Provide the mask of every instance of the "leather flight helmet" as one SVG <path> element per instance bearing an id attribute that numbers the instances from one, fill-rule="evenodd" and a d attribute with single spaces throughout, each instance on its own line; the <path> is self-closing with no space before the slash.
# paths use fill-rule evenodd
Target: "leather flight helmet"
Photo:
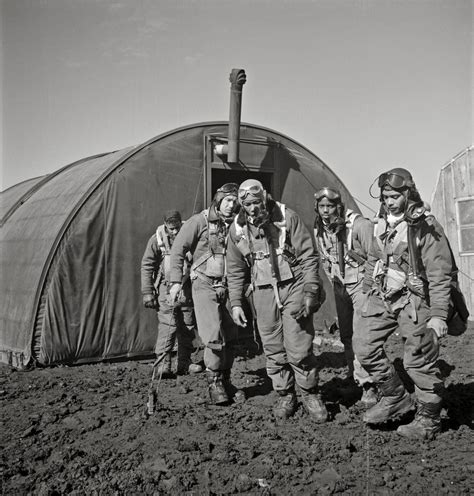
<path id="1" fill-rule="evenodd" d="M 239 187 L 238 192 L 238 197 L 240 204 L 247 199 L 260 200 L 266 203 L 267 193 L 263 186 L 261 182 L 255 179 L 248 179 L 242 183 Z"/>
<path id="2" fill-rule="evenodd" d="M 237 183 L 226 183 L 217 189 L 214 196 L 213 202 L 218 210 L 219 207 L 222 200 L 227 196 L 235 196 L 237 199 L 239 187 Z"/>
<path id="3" fill-rule="evenodd" d="M 344 206 L 340 192 L 334 188 L 326 186 L 317 191 L 314 195 L 314 209 L 318 216 L 319 214 L 318 209 L 318 205 L 321 200 L 325 198 L 331 202 L 337 205 L 337 216 L 343 216 L 344 210 Z"/>
<path id="4" fill-rule="evenodd" d="M 412 177 L 411 173 L 407 170 L 403 168 L 393 168 L 388 171 L 381 174 L 378 179 L 378 185 L 382 190 L 386 185 L 393 189 L 399 190 L 404 189 L 410 189 L 415 188 L 415 184 Z"/>

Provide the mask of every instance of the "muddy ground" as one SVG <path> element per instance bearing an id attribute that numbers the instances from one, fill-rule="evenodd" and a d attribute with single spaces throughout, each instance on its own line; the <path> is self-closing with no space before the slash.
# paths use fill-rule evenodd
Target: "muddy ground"
<path id="1" fill-rule="evenodd" d="M 132 495 L 137 494 L 210 495 L 214 494 L 293 495 L 363 494 L 402 495 L 474 494 L 473 418 L 474 400 L 474 325 L 461 337 L 451 337 L 443 342 L 440 365 L 447 384 L 446 407 L 443 411 L 443 432 L 432 442 L 407 441 L 396 434 L 394 425 L 376 430 L 367 428 L 361 421 L 360 392 L 346 387 L 342 348 L 321 338 L 314 348 L 320 359 L 321 392 L 332 417 L 326 425 L 314 425 L 300 405 L 296 416 L 283 424 L 276 424 L 270 412 L 276 397 L 265 374 L 263 356 L 242 351 L 233 371 L 233 382 L 245 390 L 248 400 L 225 407 L 209 406 L 204 374 L 164 380 L 160 382 L 158 411 L 153 415 L 147 415 L 146 403 L 152 368 L 151 360 L 51 368 L 20 372 L 0 366 L 0 387 L 1 495 Z M 388 350 L 394 360 L 401 356 L 400 339 L 394 335 L 389 341 Z"/>

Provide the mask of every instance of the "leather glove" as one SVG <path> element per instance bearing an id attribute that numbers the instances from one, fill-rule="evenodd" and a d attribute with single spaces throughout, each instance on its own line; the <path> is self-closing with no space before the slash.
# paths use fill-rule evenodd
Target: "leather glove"
<path id="1" fill-rule="evenodd" d="M 219 286 L 215 286 L 215 287 L 217 302 L 221 304 L 224 304 L 226 300 L 227 296 L 227 288 L 223 285 L 217 285 Z"/>
<path id="2" fill-rule="evenodd" d="M 297 320 L 307 318 L 314 313 L 318 311 L 321 305 L 321 300 L 320 295 L 319 286 L 315 284 L 305 284 L 304 289 L 304 295 L 302 305 L 300 309 L 296 312 L 292 312 L 292 316 Z"/>
<path id="3" fill-rule="evenodd" d="M 185 294 L 183 289 L 181 289 L 178 294 L 177 298 L 174 304 L 174 306 L 178 307 L 185 306 L 187 305 L 188 301 Z"/>
<path id="4" fill-rule="evenodd" d="M 240 326 L 241 327 L 246 327 L 247 324 L 247 320 L 244 312 L 241 306 L 235 306 L 233 307 L 232 308 L 232 317 L 236 325 Z"/>
<path id="5" fill-rule="evenodd" d="M 183 286 L 179 283 L 173 283 L 169 291 L 169 297 L 171 306 L 174 306 L 176 302 L 177 303 L 180 291 L 181 291 L 182 287 Z"/>
<path id="6" fill-rule="evenodd" d="M 145 308 L 148 308 L 158 310 L 159 308 L 159 304 L 157 300 L 156 295 L 152 294 L 144 294 L 142 300 L 143 298 L 143 304 Z"/>
<path id="7" fill-rule="evenodd" d="M 427 326 L 426 328 L 420 330 L 413 334 L 415 336 L 420 336 L 420 342 L 413 352 L 414 355 L 423 355 L 425 362 L 433 362 L 438 358 L 439 354 L 439 349 L 438 338 L 436 333 L 434 329 Z"/>

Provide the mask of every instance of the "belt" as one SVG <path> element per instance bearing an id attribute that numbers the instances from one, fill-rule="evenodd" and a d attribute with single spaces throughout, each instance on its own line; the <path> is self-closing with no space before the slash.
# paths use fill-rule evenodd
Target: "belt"
<path id="1" fill-rule="evenodd" d="M 283 287 L 288 284 L 292 283 L 294 280 L 293 278 L 288 280 L 277 282 L 276 285 L 278 288 Z M 272 288 L 275 286 L 273 284 L 269 283 L 270 284 L 260 285 L 254 285 L 254 289 L 267 289 Z"/>
<path id="2" fill-rule="evenodd" d="M 194 271 L 197 277 L 210 283 L 213 285 L 225 282 L 225 278 L 223 277 L 215 277 L 209 276 L 199 271 Z"/>
<path id="3" fill-rule="evenodd" d="M 257 252 L 252 252 L 252 258 L 255 260 L 262 260 L 266 258 L 269 258 L 269 253 L 262 251 L 255 251 Z"/>

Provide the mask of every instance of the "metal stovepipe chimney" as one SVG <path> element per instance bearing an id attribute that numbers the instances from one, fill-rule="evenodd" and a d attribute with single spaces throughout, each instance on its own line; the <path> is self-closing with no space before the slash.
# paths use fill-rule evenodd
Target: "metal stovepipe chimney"
<path id="1" fill-rule="evenodd" d="M 244 69 L 232 69 L 230 76 L 231 87 L 230 98 L 229 123 L 228 132 L 227 163 L 239 163 L 239 148 L 240 130 L 241 116 L 242 94 L 242 88 L 246 81 L 246 75 Z"/>

